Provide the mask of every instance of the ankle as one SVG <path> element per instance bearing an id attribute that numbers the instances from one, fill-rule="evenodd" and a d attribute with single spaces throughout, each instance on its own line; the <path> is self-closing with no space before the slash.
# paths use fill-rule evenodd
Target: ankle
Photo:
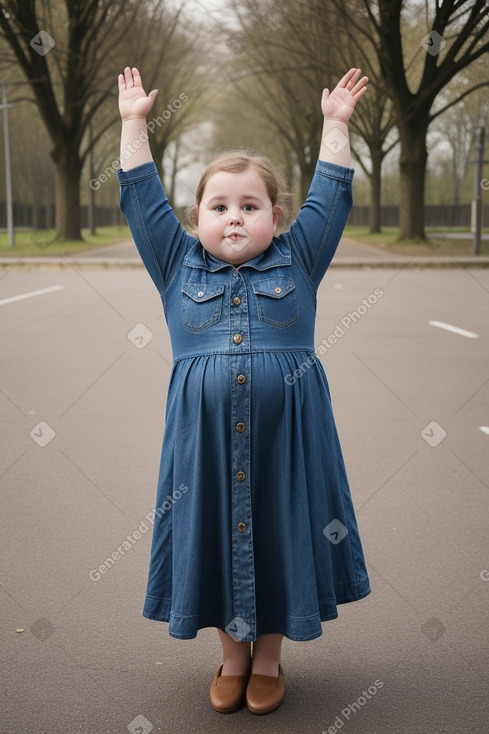
<path id="1" fill-rule="evenodd" d="M 260 658 L 252 658 L 252 674 L 256 674 L 274 677 L 278 677 L 279 673 L 280 660 L 275 660 Z"/>
<path id="2" fill-rule="evenodd" d="M 250 657 L 236 656 L 234 657 L 227 657 L 223 658 L 223 666 L 221 675 L 225 676 L 240 675 L 246 675 L 249 670 L 251 661 Z"/>

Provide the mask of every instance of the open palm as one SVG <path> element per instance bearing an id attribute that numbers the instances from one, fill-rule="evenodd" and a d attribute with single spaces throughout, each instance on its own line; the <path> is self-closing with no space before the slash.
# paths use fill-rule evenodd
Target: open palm
<path id="1" fill-rule="evenodd" d="M 322 97 L 321 106 L 322 112 L 325 118 L 335 119 L 346 123 L 350 118 L 354 110 L 357 103 L 366 91 L 368 78 L 365 76 L 359 79 L 362 70 L 353 68 L 346 73 L 330 93 L 328 89 L 324 89 Z"/>
<path id="2" fill-rule="evenodd" d="M 147 96 L 142 86 L 141 76 L 136 68 L 125 67 L 124 74 L 118 75 L 119 97 L 119 109 L 122 121 L 137 118 L 146 118 L 154 103 L 158 90 L 152 90 Z"/>

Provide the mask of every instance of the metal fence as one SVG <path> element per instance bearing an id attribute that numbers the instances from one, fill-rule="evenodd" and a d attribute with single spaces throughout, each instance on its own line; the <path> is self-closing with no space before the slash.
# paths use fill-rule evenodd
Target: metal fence
<path id="1" fill-rule="evenodd" d="M 471 204 L 464 204 L 459 206 L 451 205 L 430 205 L 425 207 L 425 226 L 430 227 L 461 227 L 470 228 L 471 218 Z M 38 208 L 35 213 L 32 206 L 16 205 L 14 207 L 14 225 L 19 228 L 48 229 L 55 229 L 55 206 Z M 126 223 L 119 206 L 103 207 L 96 206 L 95 211 L 95 226 L 119 226 Z M 348 220 L 348 225 L 357 226 L 368 226 L 369 220 L 370 207 L 354 205 Z M 387 227 L 399 227 L 399 206 L 381 206 L 381 225 Z M 0 202 L 0 228 L 6 229 L 6 209 L 5 202 Z M 83 229 L 88 227 L 88 206 L 81 206 L 81 221 Z M 482 208 L 482 226 L 489 226 L 489 205 L 485 204 Z M 175 211 L 180 221 L 184 222 L 184 209 L 177 207 Z"/>
<path id="2" fill-rule="evenodd" d="M 471 220 L 471 204 L 464 204 L 462 205 L 429 205 L 425 206 L 425 227 L 445 227 L 448 229 L 454 227 L 463 227 L 470 228 Z M 354 205 L 348 220 L 348 225 L 357 226 L 368 226 L 369 222 L 370 206 L 358 206 Z M 399 227 L 399 206 L 381 206 L 381 225 L 388 227 Z M 489 205 L 487 204 L 482 207 L 482 226 L 489 226 Z"/>

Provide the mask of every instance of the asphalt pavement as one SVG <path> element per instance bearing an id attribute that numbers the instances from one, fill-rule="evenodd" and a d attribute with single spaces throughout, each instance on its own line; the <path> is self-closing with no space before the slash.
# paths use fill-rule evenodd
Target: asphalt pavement
<path id="1" fill-rule="evenodd" d="M 342 236 L 330 269 L 358 267 L 369 268 L 377 267 L 428 268 L 485 268 L 489 267 L 489 257 L 482 255 L 454 255 L 442 256 L 437 253 L 436 243 L 431 248 L 427 246 L 421 254 L 413 255 L 403 255 L 385 251 L 380 247 Z M 8 256 L 0 256 L 0 270 L 9 270 L 13 265 L 17 268 L 50 270 L 57 269 L 72 269 L 81 270 L 107 268 L 141 269 L 143 266 L 132 239 L 122 239 L 121 241 L 107 246 L 79 251 L 65 256 L 50 256 L 49 247 L 40 251 L 38 256 L 15 256 L 15 252 Z M 488 238 L 489 234 L 482 237 Z"/>
<path id="2" fill-rule="evenodd" d="M 85 269 L 74 266 L 52 271 L 13 265 L 0 273 L 1 387 L 2 446 L 0 464 L 2 573 L 0 581 L 2 664 L 2 730 L 11 734 L 91 734 L 219 732 L 267 732 L 279 734 L 436 734 L 484 734 L 488 731 L 489 603 L 488 521 L 489 513 L 489 325 L 488 318 L 489 270 L 466 267 L 447 269 L 410 269 L 391 261 L 391 265 L 328 270 L 319 290 L 315 346 L 326 345 L 321 357 L 328 379 L 373 592 L 362 601 L 339 606 L 339 619 L 323 623 L 323 636 L 307 643 L 284 641 L 282 660 L 287 691 L 281 708 L 266 717 L 255 717 L 245 708 L 227 717 L 213 711 L 207 691 L 221 659 L 217 631 L 204 628 L 193 641 L 170 638 L 167 625 L 142 618 L 154 503 L 172 350 L 158 295 L 146 271 L 136 268 Z"/>

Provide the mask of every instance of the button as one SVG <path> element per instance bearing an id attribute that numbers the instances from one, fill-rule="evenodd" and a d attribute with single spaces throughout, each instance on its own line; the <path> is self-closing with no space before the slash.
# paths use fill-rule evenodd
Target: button
<path id="1" fill-rule="evenodd" d="M 236 305 L 240 305 L 241 301 L 242 300 L 238 297 L 234 297 L 233 300 L 233 304 Z"/>
<path id="2" fill-rule="evenodd" d="M 237 380 L 239 384 L 244 384 L 246 380 L 246 376 L 242 374 L 241 374 L 237 376 Z"/>
<path id="3" fill-rule="evenodd" d="M 243 471 L 239 471 L 236 475 L 237 482 L 238 481 L 243 481 L 246 477 L 245 473 Z"/>
<path id="4" fill-rule="evenodd" d="M 279 286 L 278 286 L 274 288 L 275 293 L 280 294 L 282 292 L 282 288 Z"/>
<path id="5" fill-rule="evenodd" d="M 246 427 L 244 422 L 238 422 L 236 425 L 236 429 L 238 432 L 242 432 L 244 431 Z"/>
<path id="6" fill-rule="evenodd" d="M 241 342 L 243 338 L 241 334 L 235 334 L 233 337 L 233 342 L 237 344 L 241 343 Z"/>
<path id="7" fill-rule="evenodd" d="M 246 528 L 246 524 L 244 522 L 240 522 L 237 524 L 237 528 L 239 532 L 243 532 Z"/>
<path id="8" fill-rule="evenodd" d="M 204 292 L 203 291 L 199 291 L 197 295 L 199 296 L 197 297 L 202 297 L 204 296 Z"/>

